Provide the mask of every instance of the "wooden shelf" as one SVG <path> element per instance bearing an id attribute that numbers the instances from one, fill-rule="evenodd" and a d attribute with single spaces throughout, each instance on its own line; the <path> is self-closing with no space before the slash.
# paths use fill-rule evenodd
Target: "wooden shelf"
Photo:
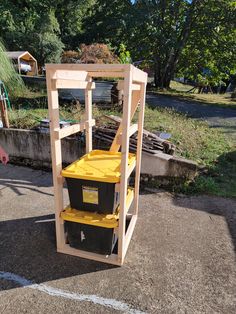
<path id="1" fill-rule="evenodd" d="M 138 216 L 139 189 L 141 162 L 142 139 L 146 88 L 147 80 L 147 74 L 131 65 L 126 64 L 46 64 L 46 72 L 50 126 L 51 148 L 53 174 L 54 196 L 54 203 L 56 223 L 56 229 L 57 251 L 63 253 L 112 264 L 117 265 L 122 265 L 127 251 Z M 92 91 L 97 85 L 91 80 L 97 77 L 116 77 L 121 79 L 118 84 L 123 94 L 123 117 L 115 137 L 111 146 L 110 151 L 117 152 L 121 149 L 121 178 L 120 183 L 116 184 L 115 190 L 120 192 L 120 202 L 119 225 L 116 231 L 118 238 L 118 254 L 113 254 L 109 256 L 105 256 L 75 249 L 65 243 L 64 223 L 60 216 L 61 211 L 64 207 L 63 196 L 63 178 L 61 177 L 62 165 L 61 139 L 72 134 L 85 130 L 86 138 L 86 154 L 92 150 L 92 126 L 96 123 L 92 118 Z M 58 94 L 58 88 L 79 88 L 85 90 L 85 121 L 66 128 L 60 129 Z M 136 132 L 138 132 L 138 139 L 136 155 L 136 162 L 128 167 L 129 139 Z M 134 196 L 127 203 L 127 198 L 128 178 L 136 166 Z M 134 211 L 127 232 L 125 232 L 126 224 L 126 215 L 134 199 Z M 131 125 L 131 121 L 138 107 L 139 107 L 138 124 Z"/>

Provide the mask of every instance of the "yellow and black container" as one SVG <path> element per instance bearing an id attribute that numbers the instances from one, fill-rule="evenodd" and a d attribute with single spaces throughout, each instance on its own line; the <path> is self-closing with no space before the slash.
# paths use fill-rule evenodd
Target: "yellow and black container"
<path id="1" fill-rule="evenodd" d="M 65 231 L 69 245 L 74 248 L 104 255 L 110 255 L 113 251 L 113 249 L 117 251 L 117 237 L 115 231 L 119 224 L 119 206 L 115 214 L 99 214 L 86 211 L 82 211 L 73 209 L 69 206 L 64 209 L 61 213 L 61 217 L 64 221 Z M 128 188 L 127 197 L 127 203 L 130 203 L 132 200 L 134 195 L 134 191 L 132 188 Z M 126 225 L 128 226 L 129 221 Z"/>
<path id="2" fill-rule="evenodd" d="M 79 249 L 104 255 L 110 255 L 116 243 L 117 238 L 114 232 L 114 228 L 118 227 L 118 214 L 113 214 L 105 215 L 72 209 L 68 207 L 61 213 L 61 217 L 65 220 L 64 224 L 68 242 L 71 247 Z"/>
<path id="3" fill-rule="evenodd" d="M 115 212 L 119 204 L 120 198 L 119 193 L 115 191 L 115 184 L 120 182 L 121 170 L 120 172 L 121 160 L 121 152 L 114 152 L 99 150 L 94 150 L 92 151 L 62 170 L 62 176 L 66 178 L 68 188 L 70 203 L 71 207 L 78 210 L 96 212 L 102 214 L 111 214 Z M 130 167 L 135 161 L 135 154 L 129 154 L 128 163 Z"/>

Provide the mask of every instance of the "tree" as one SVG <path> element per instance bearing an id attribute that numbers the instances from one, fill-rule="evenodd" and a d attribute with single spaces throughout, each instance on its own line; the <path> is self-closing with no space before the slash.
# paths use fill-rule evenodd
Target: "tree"
<path id="1" fill-rule="evenodd" d="M 7 48 L 11 50 L 29 50 L 38 60 L 41 65 L 45 62 L 58 62 L 64 46 L 59 37 L 60 33 L 60 30 L 58 22 L 55 16 L 55 10 L 52 3 L 47 0 L 38 1 L 34 0 L 18 1 L 9 1 L 3 0 L 0 4 L 0 9 L 3 14 L 1 14 L 0 23 L 0 37 L 2 37 L 7 44 Z"/>
<path id="2" fill-rule="evenodd" d="M 97 0 L 58 0 L 55 12 L 56 17 L 60 26 L 60 34 L 62 42 L 64 43 L 67 49 L 77 49 L 81 43 L 80 39 L 82 35 L 85 31 L 83 25 L 84 19 L 89 19 L 94 5 Z"/>
<path id="3" fill-rule="evenodd" d="M 84 19 L 83 23 L 83 27 L 84 33 L 77 38 L 86 44 L 90 44 L 96 42 L 110 44 L 112 47 L 117 48 L 122 44 L 126 44 L 130 33 L 130 23 L 132 23 L 132 10 L 133 8 L 131 2 L 128 0 L 116 0 L 112 1 L 108 0 L 97 0 L 90 10 L 88 17 Z"/>
<path id="4" fill-rule="evenodd" d="M 227 76 L 235 67 L 235 46 L 236 42 L 235 31 L 235 2 L 230 0 L 194 0 L 190 1 L 180 0 L 160 0 L 158 1 L 135 1 L 135 7 L 136 11 L 135 40 L 139 42 L 139 51 L 136 50 L 138 55 L 154 62 L 155 80 L 155 85 L 164 88 L 168 88 L 171 80 L 178 71 L 185 75 L 190 76 L 195 79 L 205 71 L 208 73 L 208 80 L 218 82 Z"/>
<path id="5" fill-rule="evenodd" d="M 196 27 L 191 33 L 187 44 L 183 50 L 181 58 L 178 66 L 178 70 L 180 74 L 195 81 L 199 78 L 204 80 L 209 85 L 217 85 L 228 80 L 231 76 L 236 74 L 236 32 L 235 7 L 232 1 L 224 0 L 217 1 L 217 0 L 212 1 L 208 1 L 208 5 L 203 8 L 203 13 L 197 22 Z"/>
<path id="6" fill-rule="evenodd" d="M 164 88 L 169 88 L 170 81 L 176 71 L 176 68 L 182 52 L 188 40 L 190 35 L 196 24 L 197 20 L 201 14 L 206 1 L 200 0 L 195 0 L 189 1 L 181 0 L 171 1 L 173 0 L 145 1 L 139 0 L 135 2 L 135 11 L 134 41 L 138 41 L 139 47 L 136 54 L 141 58 L 145 58 L 153 61 L 155 76 L 155 85 Z"/>

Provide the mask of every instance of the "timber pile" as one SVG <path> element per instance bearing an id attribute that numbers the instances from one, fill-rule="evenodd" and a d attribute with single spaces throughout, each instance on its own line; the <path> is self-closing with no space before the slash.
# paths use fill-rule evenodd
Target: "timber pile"
<path id="1" fill-rule="evenodd" d="M 157 153 L 161 151 L 166 154 L 173 155 L 175 151 L 175 145 L 170 142 L 166 140 L 162 139 L 155 134 L 146 130 L 143 130 L 143 142 L 142 151 L 153 154 Z M 96 140 L 101 141 L 108 144 L 112 143 L 118 128 L 121 121 L 120 117 L 109 115 L 105 115 L 104 118 L 112 123 L 104 125 L 100 120 L 94 131 L 94 136 Z M 137 132 L 130 137 L 130 143 L 129 147 L 131 152 L 135 152 L 137 148 Z"/>

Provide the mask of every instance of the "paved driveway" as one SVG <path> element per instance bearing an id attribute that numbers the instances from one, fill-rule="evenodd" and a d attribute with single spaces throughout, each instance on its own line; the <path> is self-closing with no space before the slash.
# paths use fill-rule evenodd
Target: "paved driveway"
<path id="1" fill-rule="evenodd" d="M 8 314 L 17 313 L 159 313 L 217 313 L 234 314 L 236 306 L 236 272 L 235 257 L 236 235 L 236 200 L 204 196 L 198 197 L 175 197 L 165 192 L 147 193 L 140 196 L 140 215 L 134 235 L 130 245 L 124 267 L 115 267 L 79 258 L 56 253 L 55 246 L 55 235 L 52 206 L 53 202 L 51 174 L 26 168 L 9 165 L 5 167 L 0 164 L 0 313 Z"/>

